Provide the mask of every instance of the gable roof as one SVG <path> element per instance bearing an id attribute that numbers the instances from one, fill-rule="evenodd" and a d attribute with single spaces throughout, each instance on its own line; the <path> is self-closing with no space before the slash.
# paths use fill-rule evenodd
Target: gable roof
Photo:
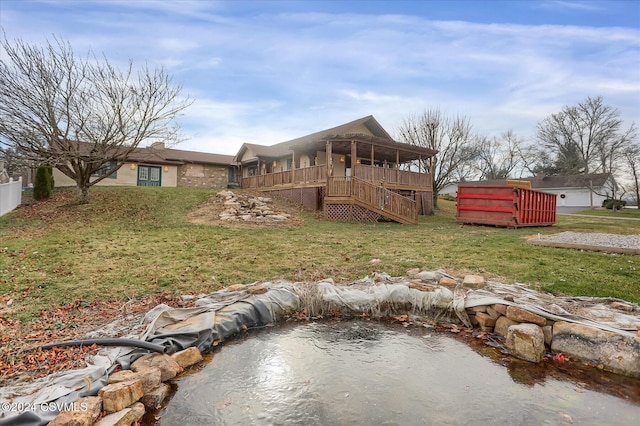
<path id="1" fill-rule="evenodd" d="M 547 189 L 589 188 L 591 185 L 595 188 L 600 188 L 605 185 L 608 179 L 612 178 L 611 173 L 601 173 L 597 174 L 587 174 L 560 176 L 555 176 L 540 175 L 531 177 L 516 179 L 515 180 L 527 181 L 531 182 L 532 189 L 536 189 L 540 190 Z M 462 184 L 481 185 L 506 185 L 506 179 L 494 179 L 490 180 L 465 182 Z"/>
<path id="2" fill-rule="evenodd" d="M 394 149 L 403 149 L 415 152 L 419 152 L 427 156 L 435 155 L 435 151 L 429 149 L 396 142 L 371 114 L 369 115 L 338 126 L 323 130 L 304 136 L 269 146 L 247 143 L 243 144 L 235 158 L 235 162 L 240 162 L 244 153 L 250 149 L 257 157 L 276 158 L 291 155 L 291 147 L 298 147 L 309 144 L 317 144 L 320 148 L 319 142 L 323 142 L 329 139 L 352 136 L 351 137 L 359 136 L 374 143 L 381 145 L 385 145 Z M 361 126 L 365 126 L 370 132 L 374 136 L 358 134 L 355 130 Z"/>

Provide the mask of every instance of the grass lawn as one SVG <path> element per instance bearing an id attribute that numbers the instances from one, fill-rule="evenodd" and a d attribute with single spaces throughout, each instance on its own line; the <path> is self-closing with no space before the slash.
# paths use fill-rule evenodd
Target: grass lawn
<path id="1" fill-rule="evenodd" d="M 629 218 L 640 219 L 640 209 L 634 208 L 627 208 L 615 211 L 609 209 L 603 208 L 597 208 L 595 209 L 591 209 L 578 212 L 576 214 L 584 215 L 603 216 L 618 218 Z"/>
<path id="2" fill-rule="evenodd" d="M 269 227 L 236 227 L 191 224 L 185 216 L 214 193 L 210 190 L 183 188 L 132 188 L 96 188 L 91 191 L 92 201 L 89 205 L 72 205 L 73 191 L 57 189 L 52 200 L 21 208 L 0 218 L 0 314 L 25 321 L 34 320 L 59 306 L 79 301 L 86 303 L 103 300 L 126 301 L 160 293 L 195 294 L 212 291 L 233 284 L 281 278 L 294 281 L 313 280 L 330 277 L 339 282 L 357 279 L 376 271 L 402 276 L 410 268 L 441 269 L 458 276 L 471 272 L 505 282 L 522 282 L 542 290 L 560 294 L 618 297 L 640 304 L 640 256 L 613 255 L 525 245 L 526 236 L 570 231 L 603 232 L 626 234 L 640 234 L 640 222 L 584 217 L 559 216 L 557 224 L 552 227 L 513 229 L 460 225 L 455 222 L 455 202 L 441 201 L 441 211 L 434 216 L 421 217 L 419 225 L 341 223 L 322 220 L 312 214 L 303 213 L 304 222 L 301 226 Z M 375 257 L 382 262 L 370 264 Z"/>

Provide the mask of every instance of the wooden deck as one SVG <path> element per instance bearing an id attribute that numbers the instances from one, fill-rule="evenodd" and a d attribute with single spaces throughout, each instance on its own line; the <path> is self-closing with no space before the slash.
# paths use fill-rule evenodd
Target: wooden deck
<path id="1" fill-rule="evenodd" d="M 277 186 L 296 186 L 300 187 L 309 186 L 324 186 L 327 182 L 327 169 L 325 165 L 304 168 L 278 172 L 242 178 L 242 188 L 253 189 L 272 189 Z M 353 177 L 373 183 L 383 182 L 388 188 L 424 191 L 432 191 L 430 175 L 395 169 L 362 165 L 356 165 L 352 172 Z"/>
<path id="2" fill-rule="evenodd" d="M 325 165 L 303 168 L 248 177 L 242 179 L 242 188 L 269 191 L 287 190 L 295 188 L 306 188 L 319 187 L 326 188 L 324 200 L 324 205 L 355 204 L 377 214 L 401 223 L 417 223 L 418 211 L 416 201 L 411 198 L 400 195 L 396 191 L 432 192 L 430 175 L 396 169 L 358 165 L 352 170 L 352 176 L 327 176 L 327 169 Z"/>

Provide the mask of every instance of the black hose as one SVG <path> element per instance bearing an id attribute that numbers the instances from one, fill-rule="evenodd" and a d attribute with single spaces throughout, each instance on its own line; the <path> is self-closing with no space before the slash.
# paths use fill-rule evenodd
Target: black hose
<path id="1" fill-rule="evenodd" d="M 103 338 L 101 339 L 89 339 L 73 340 L 47 344 L 40 347 L 43 349 L 50 349 L 56 347 L 85 346 L 89 346 L 95 344 L 106 346 L 116 346 L 135 347 L 149 350 L 154 352 L 163 353 L 163 354 L 167 352 L 169 348 L 165 346 L 135 339 L 117 338 Z"/>

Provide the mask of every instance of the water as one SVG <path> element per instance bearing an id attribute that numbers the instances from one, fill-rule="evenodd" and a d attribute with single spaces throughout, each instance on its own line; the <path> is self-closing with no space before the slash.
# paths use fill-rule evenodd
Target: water
<path id="1" fill-rule="evenodd" d="M 623 379 L 622 394 L 633 401 L 589 389 L 590 385 L 537 373 L 541 366 L 533 367 L 534 374 L 527 371 L 529 363 L 517 362 L 506 368 L 457 339 L 422 328 L 405 328 L 372 321 L 342 321 L 288 325 L 226 343 L 202 369 L 177 380 L 177 390 L 165 408 L 156 413 L 162 425 L 427 425 L 437 424 L 476 425 L 604 424 L 637 425 L 640 418 L 640 381 Z"/>

